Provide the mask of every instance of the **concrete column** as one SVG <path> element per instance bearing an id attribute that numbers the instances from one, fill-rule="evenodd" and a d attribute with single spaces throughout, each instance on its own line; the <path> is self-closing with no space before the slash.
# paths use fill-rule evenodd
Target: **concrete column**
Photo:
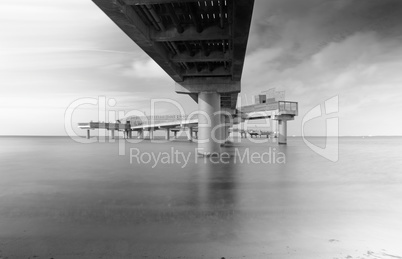
<path id="1" fill-rule="evenodd" d="M 87 139 L 90 139 L 90 130 L 88 128 L 87 133 Z"/>
<path id="2" fill-rule="evenodd" d="M 139 130 L 137 134 L 138 139 L 143 139 L 144 137 L 144 131 L 143 130 Z"/>
<path id="3" fill-rule="evenodd" d="M 115 132 L 113 128 L 111 131 L 111 139 L 115 139 Z"/>
<path id="4" fill-rule="evenodd" d="M 278 144 L 287 144 L 287 121 L 285 120 L 278 120 L 279 132 L 278 140 Z"/>
<path id="5" fill-rule="evenodd" d="M 275 136 L 275 134 L 278 130 L 277 129 L 277 121 L 272 119 L 272 118 L 270 119 L 271 129 L 273 133 L 273 136 Z"/>
<path id="6" fill-rule="evenodd" d="M 226 118 L 224 114 L 221 114 L 220 117 L 220 121 L 221 125 L 220 130 L 220 134 L 219 139 L 221 140 L 225 140 L 226 143 Z M 225 143 L 221 143 L 221 146 L 224 146 Z"/>
<path id="7" fill-rule="evenodd" d="M 195 131 L 195 138 L 198 139 L 198 131 Z"/>
<path id="8" fill-rule="evenodd" d="M 153 131 L 155 130 L 151 129 L 149 131 L 149 139 L 152 140 L 154 139 L 154 136 Z"/>
<path id="9" fill-rule="evenodd" d="M 193 128 L 191 127 L 189 127 L 189 133 L 188 140 L 191 141 L 193 140 Z"/>
<path id="10" fill-rule="evenodd" d="M 170 140 L 170 128 L 167 128 L 166 131 L 166 140 Z"/>
<path id="11" fill-rule="evenodd" d="M 198 95 L 198 109 L 201 114 L 198 115 L 198 130 L 199 134 L 198 145 L 198 154 L 209 155 L 212 153 L 220 153 L 220 144 L 213 140 L 213 129 L 220 124 L 220 115 L 212 115 L 216 112 L 220 110 L 220 94 L 216 92 L 200 92 Z M 215 140 L 219 135 L 219 128 L 215 133 Z"/>
<path id="12" fill-rule="evenodd" d="M 174 138 L 177 139 L 177 135 L 178 131 L 174 131 Z"/>

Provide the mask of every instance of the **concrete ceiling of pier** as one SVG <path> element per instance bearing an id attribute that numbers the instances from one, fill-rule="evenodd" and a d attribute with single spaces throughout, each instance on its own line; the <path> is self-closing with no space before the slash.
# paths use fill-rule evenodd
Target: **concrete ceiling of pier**
<path id="1" fill-rule="evenodd" d="M 213 0 L 206 1 L 184 0 L 179 1 L 165 0 L 93 0 L 134 42 L 135 42 L 153 59 L 157 62 L 172 79 L 178 83 L 196 78 L 224 78 L 240 82 L 242 74 L 254 1 L 255 0 Z M 233 96 L 227 94 L 222 96 L 222 106 L 231 107 Z"/>

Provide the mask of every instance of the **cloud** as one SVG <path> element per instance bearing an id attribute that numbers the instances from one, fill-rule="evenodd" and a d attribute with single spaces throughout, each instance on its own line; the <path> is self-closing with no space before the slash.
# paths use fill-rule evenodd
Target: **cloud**
<path id="1" fill-rule="evenodd" d="M 339 42 L 332 42 L 318 52 L 294 66 L 290 66 L 284 69 L 279 68 L 277 61 L 282 55 L 270 55 L 266 53 L 274 53 L 276 49 L 259 49 L 247 57 L 242 85 L 247 85 L 254 93 L 274 87 L 287 92 L 287 99 L 298 101 L 300 112 L 296 122 L 300 121 L 305 112 L 329 98 L 335 95 L 339 95 L 340 105 L 340 121 L 344 123 L 341 127 L 341 135 L 355 135 L 364 134 L 381 135 L 384 129 L 378 124 L 387 125 L 395 130 L 387 130 L 388 134 L 397 134 L 395 128 L 402 127 L 402 122 L 386 120 L 387 116 L 398 116 L 395 107 L 402 107 L 399 101 L 402 97 L 402 78 L 399 71 L 402 66 L 402 56 L 401 39 L 395 38 L 384 38 L 381 33 L 373 31 L 357 32 Z M 378 123 L 374 126 L 363 128 L 358 124 L 367 125 L 367 121 L 373 121 L 374 117 Z M 293 134 L 300 134 L 299 129 L 292 128 Z"/>
<path id="2" fill-rule="evenodd" d="M 149 58 L 148 57 L 145 61 L 143 60 L 136 60 L 131 63 L 131 66 L 123 71 L 123 75 L 131 77 L 142 78 L 161 78 L 165 79 L 169 78 L 169 77 L 163 69 L 153 60 Z"/>
<path id="3" fill-rule="evenodd" d="M 394 119 L 402 108 L 398 100 L 402 99 L 400 70 L 402 58 L 402 37 L 402 0 L 256 0 L 242 80 L 242 90 L 249 95 L 274 87 L 287 92 L 287 99 L 299 101 L 300 115 L 293 124 L 297 124 L 307 110 L 334 95 L 340 95 L 341 133 L 347 135 L 368 132 L 393 134 L 401 128 L 400 121 Z M 117 98 L 119 105 L 146 108 L 148 98 L 170 98 L 179 100 L 190 110 L 197 106 L 188 96 L 175 94 L 173 80 L 153 61 L 96 6 L 89 1 L 73 0 L 69 1 L 55 0 L 50 2 L 46 0 L 17 0 L 0 3 L 1 56 L 0 77 L 3 98 L 9 98 L 13 107 L 18 106 L 19 100 L 24 100 L 25 106 L 47 108 L 66 104 L 65 96 L 93 96 L 104 95 Z M 288 134 L 299 134 L 300 127 L 291 124 Z M 43 116 L 39 115 L 34 117 L 38 124 L 49 122 L 40 120 Z M 380 125 L 371 125 L 374 116 Z"/>

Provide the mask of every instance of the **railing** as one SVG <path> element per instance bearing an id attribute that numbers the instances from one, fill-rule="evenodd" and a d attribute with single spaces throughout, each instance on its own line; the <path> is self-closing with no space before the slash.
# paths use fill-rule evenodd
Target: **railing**
<path id="1" fill-rule="evenodd" d="M 133 116 L 125 118 L 128 122 L 129 120 L 131 124 L 131 126 L 138 126 L 152 124 L 159 124 L 176 122 L 180 122 L 189 120 L 196 119 L 198 118 L 197 114 L 192 114 L 191 116 L 186 114 L 184 115 L 165 115 L 145 116 Z"/>
<path id="2" fill-rule="evenodd" d="M 278 104 L 278 108 L 279 112 L 294 113 L 297 117 L 298 113 L 298 104 L 297 102 L 283 101 L 279 101 Z"/>
<path id="3" fill-rule="evenodd" d="M 88 123 L 78 123 L 78 126 L 81 127 L 95 129 L 110 129 L 121 130 L 128 129 L 130 128 L 130 124 L 120 123 L 112 123 L 94 122 L 90 122 Z"/>
<path id="4" fill-rule="evenodd" d="M 279 102 L 267 103 L 263 103 L 245 106 L 241 107 L 240 110 L 242 112 L 249 113 L 253 112 L 266 111 L 272 111 L 277 110 L 280 112 L 284 113 L 288 113 L 296 115 L 298 115 L 298 104 L 297 102 L 285 101 L 277 101 Z"/>

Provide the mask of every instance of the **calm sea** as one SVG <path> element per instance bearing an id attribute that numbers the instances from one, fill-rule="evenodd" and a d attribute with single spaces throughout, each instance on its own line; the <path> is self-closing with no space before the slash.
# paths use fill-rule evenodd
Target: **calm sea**
<path id="1" fill-rule="evenodd" d="M 205 159 L 195 155 L 196 144 L 182 140 L 165 143 L 125 143 L 124 148 L 119 141 L 108 143 L 80 144 L 67 137 L 0 137 L 0 258 L 244 258 L 402 258 L 402 138 L 390 137 L 352 138 L 339 138 L 339 161 L 332 162 L 311 150 L 300 138 L 289 138 L 287 147 L 273 143 L 258 144 L 247 140 L 224 147 L 225 157 Z M 310 142 L 325 148 L 325 138 L 311 138 Z"/>

